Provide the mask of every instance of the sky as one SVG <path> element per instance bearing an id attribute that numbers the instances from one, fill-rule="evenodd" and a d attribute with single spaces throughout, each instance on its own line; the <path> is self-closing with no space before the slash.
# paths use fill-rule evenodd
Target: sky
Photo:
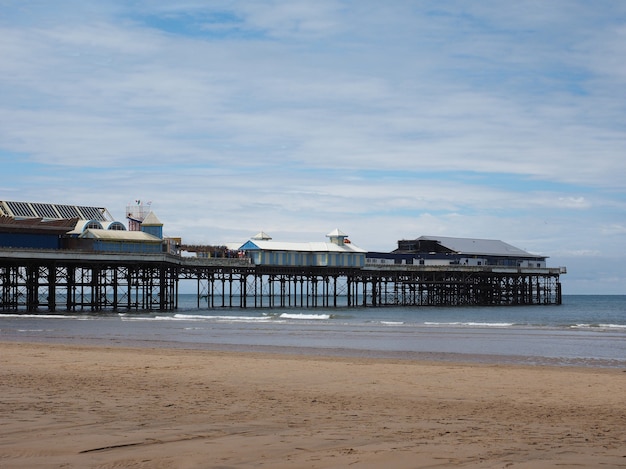
<path id="1" fill-rule="evenodd" d="M 148 203 L 164 225 L 164 235 L 182 237 L 185 244 L 220 244 L 245 241 L 262 229 L 278 241 L 326 241 L 326 234 L 339 227 L 355 245 L 370 251 L 392 251 L 400 239 L 414 239 L 422 235 L 498 239 L 548 258 L 549 267 L 567 266 L 562 279 L 564 294 L 626 294 L 626 2 L 615 0 L 428 1 L 332 0 L 211 0 L 0 0 L 0 200 L 103 206 L 119 221 L 125 221 L 126 206 L 138 199 Z"/>

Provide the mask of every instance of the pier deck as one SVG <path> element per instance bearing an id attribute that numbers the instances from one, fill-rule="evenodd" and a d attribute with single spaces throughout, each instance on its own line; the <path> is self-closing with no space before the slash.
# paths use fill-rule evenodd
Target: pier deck
<path id="1" fill-rule="evenodd" d="M 119 254 L 73 251 L 0 249 L 0 312 L 75 311 L 107 311 L 174 310 L 178 308 L 179 282 L 195 282 L 199 308 L 237 307 L 248 308 L 391 306 L 475 306 L 561 304 L 560 275 L 565 271 L 561 268 L 523 268 L 492 266 L 459 266 L 381 265 L 356 268 L 309 266 L 302 267 L 256 266 L 246 259 L 180 257 L 168 254 Z"/>

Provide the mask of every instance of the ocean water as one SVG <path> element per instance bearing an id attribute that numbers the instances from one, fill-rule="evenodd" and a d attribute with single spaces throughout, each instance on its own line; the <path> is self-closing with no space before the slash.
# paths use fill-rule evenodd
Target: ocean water
<path id="1" fill-rule="evenodd" d="M 564 295 L 563 305 L 499 307 L 411 307 L 267 308 L 251 309 L 198 307 L 196 295 L 181 295 L 178 310 L 169 312 L 20 314 L 0 314 L 0 340 L 11 341 L 167 347 L 218 350 L 253 351 L 323 355 L 493 363 L 508 363 L 567 366 L 626 367 L 626 296 Z"/>

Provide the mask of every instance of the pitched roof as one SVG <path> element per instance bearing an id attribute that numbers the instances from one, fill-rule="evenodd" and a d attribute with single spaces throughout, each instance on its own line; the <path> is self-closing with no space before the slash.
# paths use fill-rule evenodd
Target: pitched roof
<path id="1" fill-rule="evenodd" d="M 240 249 L 245 250 L 252 250 L 256 249 L 266 251 L 308 252 L 341 252 L 364 253 L 367 251 L 352 244 L 338 245 L 333 243 L 321 242 L 280 242 L 265 240 L 258 240 L 254 239 L 245 243 Z"/>
<path id="2" fill-rule="evenodd" d="M 437 242 L 444 247 L 453 251 L 459 254 L 478 255 L 506 256 L 523 257 L 544 258 L 547 256 L 535 255 L 499 240 L 467 238 L 459 238 L 435 236 L 422 236 L 417 240 L 433 241 Z"/>
<path id="3" fill-rule="evenodd" d="M 70 219 L 43 220 L 40 218 L 18 219 L 8 216 L 0 215 L 0 228 L 3 231 L 28 232 L 45 232 L 43 231 L 52 232 L 59 234 L 64 234 L 71 230 L 76 225 L 76 219 Z"/>
<path id="4" fill-rule="evenodd" d="M 103 229 L 88 229 L 79 237 L 81 238 L 98 239 L 110 241 L 125 242 L 137 242 L 160 243 L 163 241 L 159 238 L 144 232 L 140 231 L 105 230 Z"/>
<path id="5" fill-rule="evenodd" d="M 273 239 L 269 235 L 262 231 L 259 232 L 250 239 L 261 240 L 269 240 Z"/>
<path id="6" fill-rule="evenodd" d="M 141 223 L 144 226 L 163 226 L 163 224 L 162 223 L 154 213 L 154 212 L 150 211 L 146 217 L 145 217 Z"/>
<path id="7" fill-rule="evenodd" d="M 329 237 L 345 237 L 349 236 L 336 228 L 336 229 L 332 231 L 325 236 Z"/>

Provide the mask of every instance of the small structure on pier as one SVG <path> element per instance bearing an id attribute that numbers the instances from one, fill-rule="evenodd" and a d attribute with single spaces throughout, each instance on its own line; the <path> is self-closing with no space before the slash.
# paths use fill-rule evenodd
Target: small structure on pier
<path id="1" fill-rule="evenodd" d="M 144 203 L 138 199 L 134 205 L 128 204 L 126 212 L 130 231 L 135 231 L 147 233 L 157 238 L 162 239 L 163 237 L 163 224 L 154 213 L 151 209 L 151 202 Z"/>
<path id="2" fill-rule="evenodd" d="M 154 253 L 159 253 L 163 251 L 163 241 L 162 239 L 147 233 L 139 231 L 113 231 L 101 229 L 89 229 L 80 236 L 80 240 L 84 243 L 77 245 L 84 250 L 99 252 L 141 253 L 143 254 Z"/>
<path id="3" fill-rule="evenodd" d="M 244 251 L 246 256 L 251 257 L 253 265 L 276 266 L 296 266 L 353 267 L 357 268 L 365 266 L 365 257 L 366 251 L 354 245 L 347 239 L 347 235 L 336 229 L 326 235 L 330 242 L 281 242 L 273 241 L 269 235 L 261 232 L 242 245 L 239 250 Z"/>

